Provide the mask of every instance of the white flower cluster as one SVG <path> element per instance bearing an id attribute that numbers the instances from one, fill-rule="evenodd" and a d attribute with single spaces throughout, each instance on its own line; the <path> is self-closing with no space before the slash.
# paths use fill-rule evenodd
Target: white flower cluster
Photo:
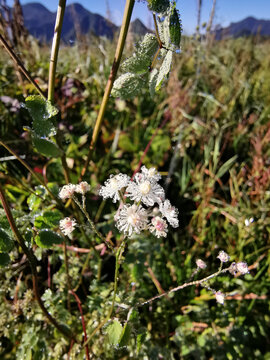
<path id="1" fill-rule="evenodd" d="M 58 196 L 63 200 L 69 199 L 73 197 L 74 193 L 78 193 L 84 196 L 89 190 L 90 192 L 90 186 L 87 182 L 83 181 L 76 185 L 72 184 L 69 184 L 64 186 L 60 189 L 59 194 Z M 65 235 L 69 237 L 77 225 L 76 220 L 68 217 L 67 218 L 60 220 L 59 225 L 61 232 Z"/>
<path id="2" fill-rule="evenodd" d="M 128 237 L 139 233 L 144 230 L 148 230 L 158 237 L 167 237 L 168 223 L 175 228 L 179 226 L 178 215 L 178 211 L 175 207 L 171 205 L 170 201 L 165 199 L 164 189 L 157 183 L 162 177 L 155 168 L 147 169 L 144 165 L 140 172 L 135 175 L 132 181 L 129 176 L 124 174 L 112 175 L 110 177 L 101 188 L 99 193 L 104 199 L 108 198 L 112 198 L 114 202 L 119 201 L 125 197 L 129 198 L 134 203 L 124 203 L 116 217 L 116 227 Z"/>
<path id="3" fill-rule="evenodd" d="M 222 265 L 218 271 L 219 272 L 213 275 L 216 276 L 222 272 L 230 271 L 228 272 L 235 276 L 238 272 L 242 275 L 249 273 L 249 271 L 248 266 L 246 262 L 241 262 L 237 263 L 233 262 L 230 266 L 223 270 L 222 269 Z M 208 287 L 205 287 L 214 293 L 217 303 L 218 303 L 223 305 L 226 297 L 226 295 L 220 291 L 217 291 Z M 221 250 L 218 255 L 217 258 L 220 260 L 221 264 L 228 262 L 230 259 L 230 257 L 225 251 Z M 197 268 L 193 273 L 192 277 L 193 276 L 198 273 L 199 269 L 205 269 L 207 265 L 204 261 L 200 259 L 196 259 L 196 262 Z"/>
<path id="4" fill-rule="evenodd" d="M 76 185 L 72 184 L 69 184 L 62 187 L 59 192 L 59 197 L 63 200 L 71 198 L 74 194 L 75 193 L 79 193 L 85 196 L 86 192 L 90 191 L 90 186 L 87 182 L 83 181 Z"/>

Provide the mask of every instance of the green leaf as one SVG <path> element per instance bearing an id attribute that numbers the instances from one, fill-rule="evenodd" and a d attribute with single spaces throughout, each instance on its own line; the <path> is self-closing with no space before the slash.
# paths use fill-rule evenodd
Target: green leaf
<path id="1" fill-rule="evenodd" d="M 159 13 L 163 13 L 167 11 L 170 6 L 170 1 L 168 0 L 148 0 L 148 6 L 149 10 Z"/>
<path id="2" fill-rule="evenodd" d="M 40 204 L 41 204 L 46 193 L 46 190 L 44 186 L 40 185 L 35 187 L 35 194 L 31 194 L 27 199 L 27 203 L 29 207 L 29 209 L 35 211 L 39 209 Z"/>
<path id="3" fill-rule="evenodd" d="M 146 337 L 146 332 L 142 332 L 138 334 L 137 337 L 136 341 L 137 345 L 137 353 L 139 353 L 141 347 Z"/>
<path id="4" fill-rule="evenodd" d="M 42 248 L 49 248 L 53 246 L 55 244 L 59 244 L 64 242 L 64 241 L 63 237 L 62 237 L 56 233 L 48 229 L 43 229 L 39 232 L 38 236 L 35 237 L 35 241 L 38 246 Z"/>
<path id="5" fill-rule="evenodd" d="M 36 148 L 39 153 L 48 157 L 57 157 L 61 156 L 62 152 L 57 146 L 55 143 L 50 140 L 38 137 L 39 136 L 33 136 L 32 140 L 33 142 L 34 147 Z"/>
<path id="6" fill-rule="evenodd" d="M 42 98 L 41 96 L 37 95 L 31 95 L 26 98 L 25 102 L 25 106 L 28 110 L 33 120 L 45 120 L 55 116 L 58 112 L 58 109 L 54 106 L 48 101 Z"/>
<path id="7" fill-rule="evenodd" d="M 169 18 L 169 27 L 170 39 L 172 44 L 179 48 L 180 47 L 181 35 L 181 31 L 182 31 L 180 19 L 178 11 L 174 8 L 173 8 Z"/>
<path id="8" fill-rule="evenodd" d="M 149 71 L 149 68 L 152 62 L 152 59 L 158 48 L 158 42 L 156 38 L 153 34 L 147 33 L 142 41 L 139 45 L 133 56 L 125 60 L 121 67 L 122 67 L 123 71 L 128 72 L 139 74 Z"/>
<path id="9" fill-rule="evenodd" d="M 166 80 L 170 71 L 172 60 L 173 51 L 169 50 L 166 55 L 160 68 L 159 71 L 156 82 L 156 91 L 160 90 L 161 87 L 164 81 L 165 80 Z"/>
<path id="10" fill-rule="evenodd" d="M 10 261 L 10 258 L 8 253 L 2 252 L 4 253 L 0 253 L 0 267 L 4 267 L 8 265 Z"/>
<path id="11" fill-rule="evenodd" d="M 121 323 L 117 320 L 115 320 L 107 326 L 106 331 L 107 336 L 110 344 L 116 346 L 119 342 L 123 329 Z"/>
<path id="12" fill-rule="evenodd" d="M 225 162 L 219 169 L 216 175 L 216 177 L 217 179 L 221 177 L 231 168 L 233 164 L 236 160 L 237 159 L 237 155 L 234 156 Z"/>
<path id="13" fill-rule="evenodd" d="M 0 228 L 0 253 L 5 252 L 3 253 L 7 252 L 7 253 L 13 249 L 14 243 L 13 241 L 8 234 L 4 230 Z"/>
<path id="14" fill-rule="evenodd" d="M 159 73 L 157 69 L 156 68 L 152 70 L 150 74 L 149 81 L 149 88 L 150 96 L 153 97 L 154 97 L 156 89 L 156 84 L 158 76 L 158 72 Z"/>
<path id="15" fill-rule="evenodd" d="M 131 140 L 128 134 L 121 134 L 119 138 L 119 140 L 118 144 L 119 148 L 123 150 L 128 152 L 132 152 L 136 151 L 137 148 L 135 144 Z"/>
<path id="16" fill-rule="evenodd" d="M 138 95 L 141 91 L 144 86 L 144 81 L 142 78 L 135 74 L 130 73 L 126 73 L 119 77 L 114 83 L 111 95 L 115 97 L 119 97 L 123 99 L 127 99 L 132 98 Z"/>
<path id="17" fill-rule="evenodd" d="M 35 218 L 34 225 L 37 229 L 52 228 L 58 226 L 59 222 L 63 217 L 61 212 L 58 210 L 47 210 L 45 211 L 44 211 L 43 215 L 38 216 Z"/>
<path id="18" fill-rule="evenodd" d="M 130 339 L 131 331 L 131 327 L 128 323 L 129 322 L 125 323 L 125 324 L 120 337 L 119 346 L 122 347 L 127 345 Z"/>
<path id="19" fill-rule="evenodd" d="M 53 117 L 58 113 L 58 109 L 52 105 L 49 101 L 47 101 L 40 96 L 36 95 L 32 95 L 27 97 L 25 101 L 25 107 L 29 112 L 33 120 L 33 129 L 38 136 L 49 136 L 55 133 L 55 129 L 51 120 L 47 120 Z"/>

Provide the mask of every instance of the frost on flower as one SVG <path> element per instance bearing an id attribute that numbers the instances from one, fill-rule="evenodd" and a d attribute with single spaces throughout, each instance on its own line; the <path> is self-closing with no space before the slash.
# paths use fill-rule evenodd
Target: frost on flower
<path id="1" fill-rule="evenodd" d="M 221 251 L 220 251 L 217 257 L 223 264 L 224 261 L 224 263 L 230 260 L 230 256 L 225 252 L 223 250 Z"/>
<path id="2" fill-rule="evenodd" d="M 197 259 L 196 262 L 197 267 L 201 269 L 205 269 L 207 267 L 206 263 L 202 260 L 201 259 Z"/>
<path id="3" fill-rule="evenodd" d="M 64 235 L 68 236 L 72 233 L 75 228 L 76 224 L 76 220 L 72 219 L 68 217 L 67 218 L 60 220 L 59 225 L 60 229 Z"/>
<path id="4" fill-rule="evenodd" d="M 75 190 L 76 192 L 84 195 L 85 194 L 89 191 L 90 191 L 90 186 L 86 181 L 82 181 L 84 182 L 80 182 L 77 186 L 76 184 L 76 188 Z"/>
<path id="5" fill-rule="evenodd" d="M 171 226 L 175 228 L 179 226 L 178 215 L 178 209 L 172 206 L 169 200 L 165 200 L 164 203 L 160 203 L 159 207 L 162 214 L 167 219 Z"/>
<path id="6" fill-rule="evenodd" d="M 165 220 L 158 216 L 154 217 L 153 217 L 151 221 L 151 225 L 149 228 L 150 232 L 154 233 L 155 236 L 160 237 L 166 237 L 167 235 L 167 228 L 168 226 Z"/>
<path id="7" fill-rule="evenodd" d="M 71 198 L 76 190 L 76 185 L 70 184 L 64 186 L 60 189 L 59 193 L 59 197 L 63 200 L 70 198 Z"/>
<path id="8" fill-rule="evenodd" d="M 164 190 L 159 184 L 151 182 L 149 179 L 140 173 L 137 173 L 134 178 L 134 182 L 130 182 L 126 190 L 126 195 L 132 200 L 137 202 L 142 201 L 145 205 L 149 206 L 153 206 L 155 203 L 159 203 L 160 201 L 164 200 L 165 195 Z"/>
<path id="9" fill-rule="evenodd" d="M 155 182 L 159 181 L 161 179 L 161 175 L 160 174 L 154 167 L 149 169 L 148 169 L 144 166 L 142 166 L 141 171 L 142 173 L 149 181 L 154 183 Z"/>
<path id="10" fill-rule="evenodd" d="M 148 219 L 147 213 L 145 209 L 141 206 L 132 205 L 132 206 L 128 204 L 129 205 L 124 205 L 119 214 L 117 218 L 116 227 L 127 236 L 130 237 L 134 232 L 138 234 L 147 227 Z"/>
<path id="11" fill-rule="evenodd" d="M 224 304 L 225 296 L 222 292 L 218 291 L 215 293 L 216 300 L 218 304 L 219 303 L 223 305 Z"/>
<path id="12" fill-rule="evenodd" d="M 238 272 L 239 272 L 243 275 L 249 273 L 248 266 L 246 262 L 238 262 L 240 263 L 236 263 L 236 265 L 235 265 Z"/>
<path id="13" fill-rule="evenodd" d="M 114 203 L 120 200 L 119 192 L 122 188 L 127 187 L 130 181 L 130 177 L 124 174 L 120 173 L 121 174 L 114 175 L 110 175 L 109 179 L 105 181 L 105 186 L 101 186 L 99 193 L 104 199 L 108 198 L 112 198 Z"/>

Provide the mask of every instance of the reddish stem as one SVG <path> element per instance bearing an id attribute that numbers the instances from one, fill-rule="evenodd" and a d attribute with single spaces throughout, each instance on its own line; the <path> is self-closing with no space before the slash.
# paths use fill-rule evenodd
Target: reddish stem
<path id="1" fill-rule="evenodd" d="M 87 340 L 87 334 L 85 324 L 83 313 L 81 305 L 81 302 L 79 298 L 76 293 L 72 290 L 68 291 L 75 297 L 77 303 L 81 316 L 81 320 L 84 333 L 84 342 L 88 341 Z M 88 344 L 85 345 L 86 359 L 89 360 L 90 360 L 89 353 L 89 351 Z"/>

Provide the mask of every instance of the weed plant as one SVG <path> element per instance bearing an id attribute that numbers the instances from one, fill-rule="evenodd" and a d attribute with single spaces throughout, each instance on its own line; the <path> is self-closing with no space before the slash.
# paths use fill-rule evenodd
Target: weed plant
<path id="1" fill-rule="evenodd" d="M 11 359 L 268 359 L 270 355 L 269 280 L 270 178 L 269 165 L 270 147 L 270 76 L 269 41 L 258 38 L 244 38 L 215 41 L 202 41 L 187 36 L 182 39 L 181 54 L 175 54 L 168 81 L 150 94 L 148 77 L 133 97 L 120 98 L 125 83 L 115 89 L 117 97 L 108 96 L 106 106 L 102 109 L 102 99 L 111 70 L 118 39 L 112 41 L 92 37 L 90 43 L 86 40 L 71 46 L 62 46 L 59 51 L 56 75 L 50 101 L 38 98 L 35 85 L 19 78 L 17 66 L 5 52 L 0 53 L 0 131 L 1 135 L 0 162 L 1 207 L 0 212 L 0 312 L 0 359 Z M 104 183 L 110 176 L 121 173 L 131 177 L 141 170 L 155 167 L 163 177 L 159 181 L 172 205 L 179 210 L 179 227 L 166 229 L 167 237 L 157 237 L 155 231 L 139 229 L 138 234 L 121 233 L 122 226 L 115 227 L 115 214 L 120 212 L 128 194 L 134 194 L 133 184 L 122 193 L 120 208 L 108 198 Z M 24 65 L 44 93 L 52 91 L 48 83 L 50 48 L 29 37 L 27 44 L 17 44 Z M 51 106 L 47 113 L 53 114 L 55 107 L 59 112 L 45 119 L 56 128 L 44 139 L 52 141 L 56 155 L 44 155 L 44 148 L 35 140 L 36 133 L 32 112 L 38 101 L 38 110 Z M 78 185 L 82 179 L 91 186 L 84 191 L 67 184 Z M 127 45 L 122 58 L 122 63 L 135 52 Z M 95 126 L 102 111 L 102 122 L 94 142 Z M 73 191 L 69 196 L 63 196 L 63 186 Z M 118 79 L 126 73 L 124 65 L 118 72 Z M 135 200 L 136 206 L 145 206 L 142 200 Z M 62 220 L 67 217 L 74 220 L 73 225 Z M 230 255 L 229 265 L 223 263 L 227 262 L 226 253 Z M 150 8 L 159 2 L 149 1 Z M 152 65 L 159 71 L 161 63 Z M 155 71 L 147 69 L 146 77 Z M 210 277 L 218 271 L 218 276 Z"/>

